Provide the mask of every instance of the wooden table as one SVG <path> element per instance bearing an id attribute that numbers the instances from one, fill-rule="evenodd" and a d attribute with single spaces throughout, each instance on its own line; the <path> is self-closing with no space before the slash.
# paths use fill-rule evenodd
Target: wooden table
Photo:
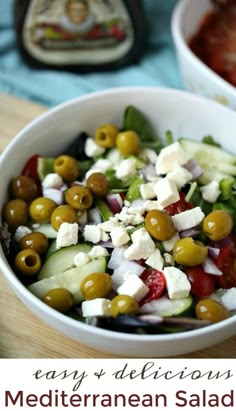
<path id="1" fill-rule="evenodd" d="M 118 358 L 120 357 L 107 353 L 102 353 L 81 345 L 62 336 L 50 328 L 32 314 L 28 309 L 15 295 L 0 272 L 0 358 Z M 17 132 L 34 118 L 44 112 L 46 108 L 28 101 L 24 101 L 12 96 L 0 94 L 0 151 L 4 149 Z M 236 358 L 236 336 L 208 349 L 185 355 L 184 358 Z"/>

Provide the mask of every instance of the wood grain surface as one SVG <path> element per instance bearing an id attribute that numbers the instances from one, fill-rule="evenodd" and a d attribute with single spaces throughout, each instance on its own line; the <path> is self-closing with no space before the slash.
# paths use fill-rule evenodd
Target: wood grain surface
<path id="1" fill-rule="evenodd" d="M 64 337 L 50 328 L 32 314 L 29 310 L 15 295 L 0 272 L 0 358 L 120 358 L 117 356 L 109 353 L 99 352 L 72 341 Z M 9 95 L 0 94 L 0 151 L 2 151 L 16 134 L 19 131 L 32 120 L 44 112 L 46 108 L 29 101 L 25 101 Z M 236 336 L 210 348 L 180 357 L 172 357 L 175 358 L 236 358 Z"/>

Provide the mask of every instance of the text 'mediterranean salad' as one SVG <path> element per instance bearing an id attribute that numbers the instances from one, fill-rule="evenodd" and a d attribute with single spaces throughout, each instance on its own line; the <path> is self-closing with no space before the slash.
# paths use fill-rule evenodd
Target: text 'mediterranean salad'
<path id="1" fill-rule="evenodd" d="M 122 332 L 150 334 L 186 331 L 209 325 L 226 319 L 236 313 L 236 156 L 224 151 L 211 136 L 203 136 L 201 143 L 182 136 L 175 142 L 171 131 L 166 131 L 165 144 L 156 136 L 146 115 L 134 106 L 126 106 L 121 127 L 111 123 L 99 124 L 93 136 L 82 130 L 78 137 L 58 155 L 53 158 L 35 154 L 30 157 L 19 174 L 9 182 L 9 198 L 2 211 L 1 241 L 9 262 L 18 277 L 32 293 L 52 308 L 77 320 L 99 327 Z"/>

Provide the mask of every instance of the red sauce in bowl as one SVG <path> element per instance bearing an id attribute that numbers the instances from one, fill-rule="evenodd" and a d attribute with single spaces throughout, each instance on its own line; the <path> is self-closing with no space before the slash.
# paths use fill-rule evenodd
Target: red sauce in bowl
<path id="1" fill-rule="evenodd" d="M 222 7 L 216 7 L 215 9 L 204 16 L 196 33 L 192 37 L 189 42 L 189 45 L 194 54 L 216 73 L 228 82 L 234 86 L 236 86 L 236 0 L 230 0 Z"/>

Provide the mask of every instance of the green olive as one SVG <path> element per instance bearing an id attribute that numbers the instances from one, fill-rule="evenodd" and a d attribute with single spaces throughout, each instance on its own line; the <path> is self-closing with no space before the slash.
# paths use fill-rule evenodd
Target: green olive
<path id="1" fill-rule="evenodd" d="M 93 199 L 91 192 L 88 188 L 80 185 L 75 185 L 71 187 L 66 191 L 66 202 L 72 207 L 77 210 L 83 210 L 88 209 L 92 205 Z"/>
<path id="2" fill-rule="evenodd" d="M 56 288 L 50 290 L 42 297 L 42 301 L 52 308 L 62 313 L 66 313 L 68 311 L 73 307 L 74 303 L 74 297 L 73 295 L 68 289 L 64 288 Z"/>
<path id="3" fill-rule="evenodd" d="M 206 258 L 208 254 L 208 248 L 202 242 L 193 240 L 193 238 L 191 237 L 187 237 L 179 240 L 175 243 L 173 250 L 173 257 L 176 263 L 183 265 L 190 266 L 195 266 L 201 264 Z"/>
<path id="4" fill-rule="evenodd" d="M 43 233 L 39 232 L 33 232 L 24 236 L 19 242 L 19 247 L 21 250 L 28 249 L 32 249 L 39 253 L 38 254 L 42 255 L 47 251 L 48 247 L 48 239 Z"/>
<path id="5" fill-rule="evenodd" d="M 75 181 L 78 177 L 79 173 L 79 170 L 78 161 L 74 158 L 68 155 L 62 155 L 55 159 L 54 164 L 54 172 L 60 175 L 65 182 L 71 182 Z"/>
<path id="6" fill-rule="evenodd" d="M 19 273 L 25 276 L 32 276 L 38 273 L 41 267 L 41 259 L 39 255 L 35 250 L 31 249 L 24 249 L 17 253 L 14 263 L 15 263 L 15 266 Z"/>
<path id="7" fill-rule="evenodd" d="M 163 241 L 168 240 L 174 235 L 176 230 L 175 229 L 173 222 L 171 218 L 165 211 L 162 211 L 155 209 L 148 212 L 145 218 L 145 227 L 146 229 L 152 237 L 159 241 Z"/>
<path id="8" fill-rule="evenodd" d="M 95 140 L 98 145 L 104 148 L 110 148 L 115 146 L 116 144 L 116 138 L 119 131 L 117 127 L 115 125 L 111 124 L 104 124 L 97 128 L 95 132 Z"/>
<path id="9" fill-rule="evenodd" d="M 231 233 L 233 226 L 233 220 L 230 214 L 223 210 L 214 210 L 205 217 L 202 224 L 202 228 L 205 235 L 212 240 L 215 241 L 221 240 L 225 238 Z"/>
<path id="10" fill-rule="evenodd" d="M 138 312 L 139 306 L 136 300 L 134 300 L 131 296 L 127 295 L 116 295 L 111 301 L 110 312 L 112 317 L 115 317 L 120 314 L 134 315 Z"/>
<path id="11" fill-rule="evenodd" d="M 94 195 L 99 196 L 106 196 L 109 190 L 109 182 L 105 175 L 103 173 L 99 172 L 94 172 L 88 177 L 87 182 L 86 181 L 87 186 Z"/>
<path id="12" fill-rule="evenodd" d="M 225 307 L 216 301 L 215 301 L 211 299 L 207 298 L 201 300 L 196 304 L 195 309 L 195 313 L 197 318 L 203 320 L 207 320 L 214 323 L 219 322 L 228 318 L 229 314 Z"/>
<path id="13" fill-rule="evenodd" d="M 51 215 L 54 210 L 57 206 L 56 202 L 53 201 L 53 200 L 46 197 L 39 197 L 32 201 L 29 208 L 30 217 L 35 221 L 39 223 L 45 223 L 50 222 Z"/>
<path id="14" fill-rule="evenodd" d="M 28 220 L 29 210 L 27 203 L 24 200 L 20 199 L 13 199 L 8 202 L 5 206 L 3 212 L 3 217 L 6 222 L 9 226 L 11 228 L 16 229 L 18 226 L 26 224 Z"/>
<path id="15" fill-rule="evenodd" d="M 93 273 L 85 277 L 81 283 L 80 288 L 81 292 L 85 300 L 91 300 L 97 298 L 101 298 L 106 297 L 111 290 L 112 286 L 112 280 L 110 275 L 106 273 L 100 272 L 97 273 Z"/>
<path id="16" fill-rule="evenodd" d="M 137 155 L 140 153 L 141 147 L 141 141 L 138 135 L 135 131 L 123 131 L 118 134 L 117 137 L 116 141 L 116 145 L 121 154 L 125 156 L 132 155 Z"/>
<path id="17" fill-rule="evenodd" d="M 51 224 L 53 228 L 57 231 L 59 230 L 60 226 L 63 222 L 71 223 L 75 223 L 78 222 L 78 215 L 76 210 L 69 205 L 61 205 L 54 209 L 54 210 L 51 216 Z"/>
<path id="18" fill-rule="evenodd" d="M 37 186 L 33 179 L 29 177 L 21 175 L 14 178 L 11 182 L 11 184 L 10 189 L 12 197 L 17 198 L 23 199 L 27 202 L 29 202 L 36 198 L 38 190 Z"/>

